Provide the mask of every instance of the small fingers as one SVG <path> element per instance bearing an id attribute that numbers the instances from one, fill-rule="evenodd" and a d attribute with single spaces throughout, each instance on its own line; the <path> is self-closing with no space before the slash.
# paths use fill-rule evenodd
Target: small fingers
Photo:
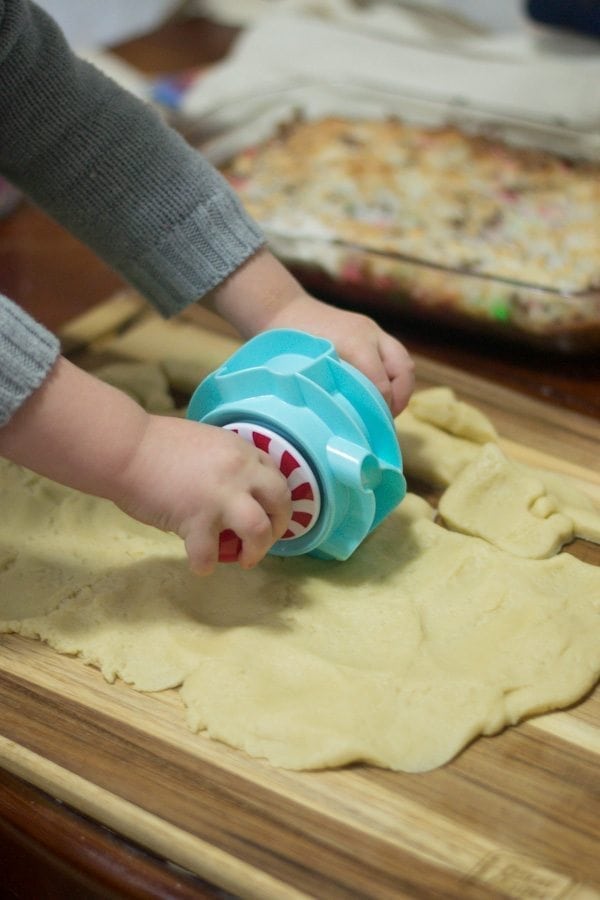
<path id="1" fill-rule="evenodd" d="M 195 574 L 203 576 L 211 574 L 214 570 L 219 559 L 220 536 L 224 534 L 228 537 L 237 536 L 240 548 L 236 561 L 232 558 L 224 561 L 230 562 L 237 561 L 244 568 L 252 568 L 264 557 L 276 539 L 274 535 L 270 518 L 260 504 L 248 495 L 239 497 L 234 507 L 227 517 L 222 528 L 207 527 L 206 523 L 194 523 L 190 528 L 185 538 L 185 545 L 190 567 Z"/>
<path id="2" fill-rule="evenodd" d="M 251 492 L 253 497 L 265 511 L 270 520 L 273 534 L 273 542 L 279 539 L 287 530 L 292 512 L 292 503 L 290 490 L 287 482 L 272 459 L 265 454 L 260 453 L 268 476 L 260 483 L 255 486 Z"/>
<path id="3" fill-rule="evenodd" d="M 393 416 L 397 415 L 405 408 L 414 389 L 415 378 L 413 361 L 405 347 L 398 341 L 386 332 L 382 332 L 379 341 L 379 349 L 383 366 L 386 374 L 390 396 L 386 398 Z"/>
<path id="4" fill-rule="evenodd" d="M 246 494 L 238 497 L 227 521 L 228 527 L 235 532 L 241 542 L 241 550 L 237 560 L 243 568 L 251 568 L 260 562 L 285 529 L 289 520 L 289 516 L 285 516 L 285 521 L 275 529 L 273 520 L 263 505 L 254 498 Z"/>
<path id="5" fill-rule="evenodd" d="M 210 575 L 214 570 L 218 561 L 219 549 L 219 540 L 218 531 L 204 522 L 193 522 L 187 531 L 185 538 L 185 547 L 190 569 L 196 574 L 202 576 Z"/>
<path id="6" fill-rule="evenodd" d="M 238 561 L 242 568 L 250 569 L 261 561 L 275 541 L 271 520 L 262 506 L 255 499 L 248 497 L 238 499 L 235 519 L 236 524 L 234 529 L 241 541 L 241 550 Z"/>
<path id="7" fill-rule="evenodd" d="M 264 454 L 263 461 L 263 477 L 256 482 L 252 489 L 251 496 L 245 495 L 238 497 L 232 527 L 242 540 L 242 549 L 239 559 L 240 564 L 245 568 L 250 568 L 258 563 L 287 529 L 292 511 L 290 491 L 287 482 L 270 458 Z"/>
<path id="8" fill-rule="evenodd" d="M 414 387 L 414 364 L 405 347 L 392 336 L 378 328 L 371 342 L 364 342 L 361 347 L 356 349 L 352 355 L 352 364 L 365 374 L 379 390 L 394 416 L 398 415 L 406 405 Z"/>
<path id="9" fill-rule="evenodd" d="M 236 560 L 245 568 L 253 568 L 287 529 L 291 514 L 291 498 L 289 489 L 286 481 L 270 458 L 261 452 L 257 452 L 258 464 L 244 489 L 229 492 L 217 509 L 211 515 L 206 509 L 187 523 L 185 530 L 185 544 L 190 566 L 195 573 L 201 575 L 211 574 L 219 560 L 220 541 L 223 534 L 233 539 L 237 538 L 241 547 Z M 226 561 L 234 561 L 234 556 L 230 555 Z"/>

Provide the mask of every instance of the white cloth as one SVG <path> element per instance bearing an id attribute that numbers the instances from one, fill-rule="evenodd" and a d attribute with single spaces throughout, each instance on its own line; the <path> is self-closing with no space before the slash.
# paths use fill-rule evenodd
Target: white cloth
<path id="1" fill-rule="evenodd" d="M 595 131 L 600 123 L 600 91 L 589 88 L 600 83 L 600 53 L 540 53 L 525 33 L 484 35 L 427 12 L 423 15 L 384 4 L 358 10 L 343 0 L 319 0 L 312 12 L 309 0 L 282 0 L 243 33 L 227 59 L 192 85 L 182 100 L 182 112 L 186 118 L 197 119 L 232 101 L 252 100 L 267 91 L 301 83 L 364 86 L 436 99 L 538 122 L 559 122 L 576 129 Z"/>

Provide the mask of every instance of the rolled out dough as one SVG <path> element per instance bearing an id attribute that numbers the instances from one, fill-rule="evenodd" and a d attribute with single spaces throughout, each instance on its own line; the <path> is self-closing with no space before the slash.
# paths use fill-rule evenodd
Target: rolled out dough
<path id="1" fill-rule="evenodd" d="M 519 559 L 471 536 L 450 532 L 433 522 L 434 509 L 411 494 L 347 562 L 269 558 L 251 572 L 225 564 L 210 578 L 197 578 L 189 572 L 180 540 L 133 522 L 111 504 L 56 486 L 6 462 L 0 464 L 0 630 L 42 639 L 60 652 L 79 655 L 83 661 L 99 667 L 108 681 L 118 677 L 145 692 L 180 686 L 191 727 L 285 768 L 317 768 L 364 760 L 382 766 L 414 772 L 442 765 L 479 734 L 491 734 L 525 716 L 573 703 L 592 687 L 600 674 L 600 570 L 563 553 L 548 560 Z"/>
<path id="2" fill-rule="evenodd" d="M 497 442 L 498 438 L 493 427 L 479 410 L 457 399 L 451 389 L 435 387 L 418 392 L 412 397 L 408 407 L 396 420 L 396 429 L 402 450 L 405 473 L 437 487 L 447 487 L 479 456 L 482 442 Z M 566 475 L 531 466 L 521 462 L 511 461 L 512 475 L 516 482 L 535 479 L 543 484 L 547 497 L 548 507 L 566 517 L 572 522 L 572 536 L 600 543 L 600 508 L 578 486 L 575 480 Z M 538 507 L 537 513 L 542 514 L 542 509 Z"/>
<path id="3" fill-rule="evenodd" d="M 518 556 L 534 558 L 545 558 L 555 555 L 563 545 L 573 539 L 574 525 L 572 518 L 557 511 L 557 501 L 548 493 L 544 484 L 539 478 L 507 459 L 496 444 L 484 444 L 472 461 L 465 466 L 439 499 L 438 510 L 443 520 L 452 529 L 483 538 L 498 547 Z"/>
<path id="4" fill-rule="evenodd" d="M 415 392 L 410 399 L 408 408 L 415 417 L 455 436 L 480 444 L 498 441 L 498 435 L 492 424 L 480 411 L 468 404 L 457 399 L 452 389 L 445 386 L 441 386 Z"/>

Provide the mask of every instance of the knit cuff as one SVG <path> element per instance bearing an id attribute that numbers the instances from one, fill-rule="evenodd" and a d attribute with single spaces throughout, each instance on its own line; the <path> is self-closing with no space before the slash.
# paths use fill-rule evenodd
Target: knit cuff
<path id="1" fill-rule="evenodd" d="M 138 259 L 127 261 L 119 271 L 138 290 L 165 316 L 172 316 L 205 295 L 229 276 L 265 244 L 265 238 L 261 230 L 245 212 L 236 196 L 228 191 L 221 191 L 207 203 L 196 208 L 192 214 L 173 228 L 160 243 Z"/>
<path id="2" fill-rule="evenodd" d="M 43 382 L 56 362 L 60 352 L 60 344 L 58 339 L 44 327 L 11 301 L 0 295 L 0 426 L 5 424 L 25 401 Z"/>

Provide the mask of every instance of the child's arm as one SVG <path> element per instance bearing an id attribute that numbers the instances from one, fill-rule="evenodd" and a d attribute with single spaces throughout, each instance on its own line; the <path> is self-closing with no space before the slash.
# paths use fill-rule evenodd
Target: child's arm
<path id="1" fill-rule="evenodd" d="M 397 413 L 406 402 L 412 382 L 409 359 L 402 347 L 370 319 L 330 308 L 310 298 L 265 249 L 261 230 L 244 211 L 238 199 L 223 177 L 150 109 L 72 53 L 56 25 L 40 8 L 14 0 L 11 15 L 0 0 L 0 139 L 0 170 L 118 271 L 167 316 L 177 312 L 212 291 L 215 307 L 247 336 L 277 326 L 297 327 L 332 339 L 341 354 L 375 381 Z"/>
<path id="2" fill-rule="evenodd" d="M 91 376 L 60 357 L 48 377 L 0 430 L 0 454 L 66 485 L 114 501 L 121 509 L 143 522 L 177 534 L 184 539 L 192 570 L 203 575 L 213 570 L 218 556 L 219 532 L 230 528 L 242 539 L 241 565 L 248 568 L 256 564 L 286 529 L 292 509 L 287 483 L 268 456 L 227 430 L 180 419 L 149 415 L 125 394 Z"/>
<path id="3" fill-rule="evenodd" d="M 381 391 L 395 416 L 405 407 L 413 388 L 414 380 L 412 360 L 402 344 L 383 330 L 369 317 L 337 308 L 321 302 L 309 295 L 283 266 L 267 250 L 261 249 L 204 299 L 221 315 L 235 325 L 243 336 L 248 338 L 261 331 L 276 328 L 294 328 L 324 337 L 332 341 L 340 355 L 370 378 Z"/>

